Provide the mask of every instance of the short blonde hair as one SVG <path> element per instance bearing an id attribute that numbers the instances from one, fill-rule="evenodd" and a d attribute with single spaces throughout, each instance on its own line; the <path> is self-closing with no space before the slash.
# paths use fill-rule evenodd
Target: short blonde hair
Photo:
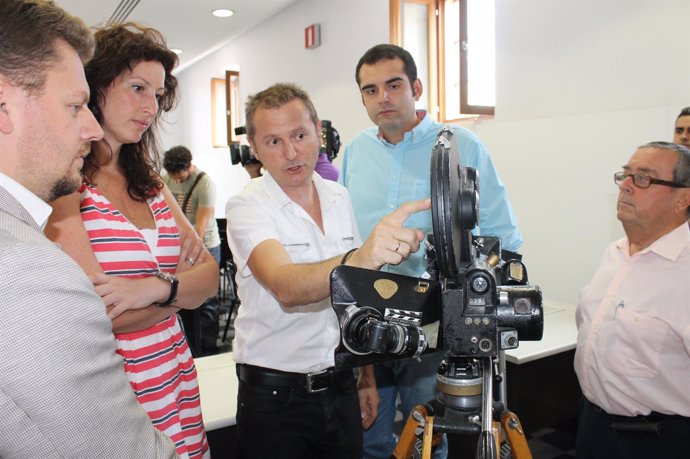
<path id="1" fill-rule="evenodd" d="M 298 86 L 292 83 L 277 83 L 254 95 L 249 95 L 245 109 L 246 134 L 249 140 L 253 141 L 256 131 L 253 121 L 253 117 L 258 108 L 279 108 L 296 99 L 301 100 L 309 112 L 311 120 L 315 127 L 318 126 L 319 120 L 316 110 L 307 92 Z"/>

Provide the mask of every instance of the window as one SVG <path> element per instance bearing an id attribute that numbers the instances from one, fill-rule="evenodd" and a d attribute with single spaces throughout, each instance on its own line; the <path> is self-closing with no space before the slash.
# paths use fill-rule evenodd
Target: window
<path id="1" fill-rule="evenodd" d="M 454 4 L 459 4 L 459 11 L 454 18 L 459 18 L 460 30 L 459 60 L 460 74 L 460 114 L 494 114 L 495 96 L 495 0 L 445 0 L 445 5 Z M 454 21 L 453 17 L 446 15 L 447 23 Z"/>
<path id="2" fill-rule="evenodd" d="M 232 143 L 239 143 L 239 136 L 234 132 L 235 128 L 240 127 L 240 117 L 241 113 L 239 91 L 239 71 L 234 71 L 226 70 L 225 87 L 227 114 L 227 141 L 228 145 Z"/>
<path id="3" fill-rule="evenodd" d="M 225 101 L 226 97 L 225 84 L 225 80 L 220 78 L 211 78 L 211 95 L 212 117 L 212 145 L 214 148 L 227 147 L 227 128 L 225 120 L 226 120 L 226 105 Z"/>
<path id="4" fill-rule="evenodd" d="M 239 142 L 238 135 L 235 134 L 234 129 L 240 126 L 239 77 L 239 71 L 225 71 L 225 79 L 219 78 L 211 78 L 211 87 L 212 123 L 212 144 L 214 148 L 226 147 L 233 143 Z"/>
<path id="5" fill-rule="evenodd" d="M 443 121 L 458 119 L 470 115 L 494 115 L 495 100 L 495 0 L 390 0 L 390 18 L 391 42 L 402 46 L 414 55 L 419 69 L 419 76 L 423 83 L 428 97 L 421 108 L 427 108 L 432 116 Z"/>

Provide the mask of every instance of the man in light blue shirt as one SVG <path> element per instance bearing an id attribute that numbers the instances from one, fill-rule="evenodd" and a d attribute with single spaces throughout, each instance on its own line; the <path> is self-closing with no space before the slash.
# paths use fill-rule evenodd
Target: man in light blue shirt
<path id="1" fill-rule="evenodd" d="M 377 45 L 366 52 L 357 65 L 356 78 L 364 106 L 370 118 L 377 125 L 360 133 L 345 148 L 340 181 L 350 192 L 356 218 L 362 237 L 367 237 L 377 222 L 385 215 L 405 202 L 430 197 L 430 164 L 432 148 L 443 125 L 432 120 L 426 113 L 415 111 L 415 103 L 422 94 L 422 87 L 413 58 L 406 50 L 394 45 Z M 409 359 L 376 365 L 376 378 L 380 401 L 377 421 L 364 435 L 365 458 L 390 458 L 397 440 L 393 434 L 396 398 L 400 396 L 404 416 L 408 416 L 413 407 L 435 397 L 436 372 L 443 356 L 443 351 L 423 356 L 422 363 Z M 517 252 L 523 240 L 504 186 L 485 147 L 473 132 L 458 126 L 451 126 L 458 143 L 461 165 L 478 168 L 480 195 L 480 234 L 502 237 L 503 251 Z M 419 277 L 426 269 L 423 250 L 420 250 L 399 266 L 383 266 L 383 270 Z M 405 226 L 418 228 L 426 233 L 432 233 L 431 212 L 426 210 L 407 218 Z M 447 454 L 446 437 L 434 453 L 434 458 L 445 458 Z"/>

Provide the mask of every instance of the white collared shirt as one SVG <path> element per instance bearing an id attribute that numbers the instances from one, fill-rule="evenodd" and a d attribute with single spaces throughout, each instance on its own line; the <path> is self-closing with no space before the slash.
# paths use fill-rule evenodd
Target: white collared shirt
<path id="1" fill-rule="evenodd" d="M 265 240 L 275 239 L 281 243 L 294 263 L 308 263 L 326 260 L 361 245 L 348 191 L 335 182 L 324 180 L 316 174 L 311 175 L 320 200 L 324 233 L 302 207 L 291 200 L 269 174 L 265 173 L 263 177 L 252 180 L 240 194 L 231 198 L 226 206 L 229 245 L 238 269 L 236 277 L 241 304 L 235 323 L 235 335 L 233 351 L 236 362 L 280 370 L 303 373 L 324 369 L 334 365 L 334 351 L 340 339 L 339 325 L 329 298 L 316 303 L 284 309 L 270 293 L 260 285 L 247 266 L 247 261 L 255 247 Z"/>
<path id="2" fill-rule="evenodd" d="M 576 314 L 578 333 L 575 367 L 584 395 L 591 401 L 611 414 L 629 416 L 646 415 L 653 411 L 690 417 L 690 231 L 686 222 L 631 257 L 628 239 L 624 238 L 611 244 L 606 251 L 591 283 L 582 290 Z"/>
<path id="3" fill-rule="evenodd" d="M 8 176 L 0 172 L 0 185 L 13 195 L 18 202 L 24 207 L 34 220 L 39 227 L 43 228 L 48 218 L 52 212 L 52 207 L 15 180 Z"/>

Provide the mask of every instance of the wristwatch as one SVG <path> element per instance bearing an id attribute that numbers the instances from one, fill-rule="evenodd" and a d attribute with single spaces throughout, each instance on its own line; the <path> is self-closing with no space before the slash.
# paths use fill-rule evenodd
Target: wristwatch
<path id="1" fill-rule="evenodd" d="M 169 296 L 166 300 L 162 302 L 154 303 L 154 305 L 161 307 L 169 307 L 177 301 L 178 279 L 174 275 L 160 271 L 154 272 L 154 276 L 170 283 L 170 292 Z"/>

